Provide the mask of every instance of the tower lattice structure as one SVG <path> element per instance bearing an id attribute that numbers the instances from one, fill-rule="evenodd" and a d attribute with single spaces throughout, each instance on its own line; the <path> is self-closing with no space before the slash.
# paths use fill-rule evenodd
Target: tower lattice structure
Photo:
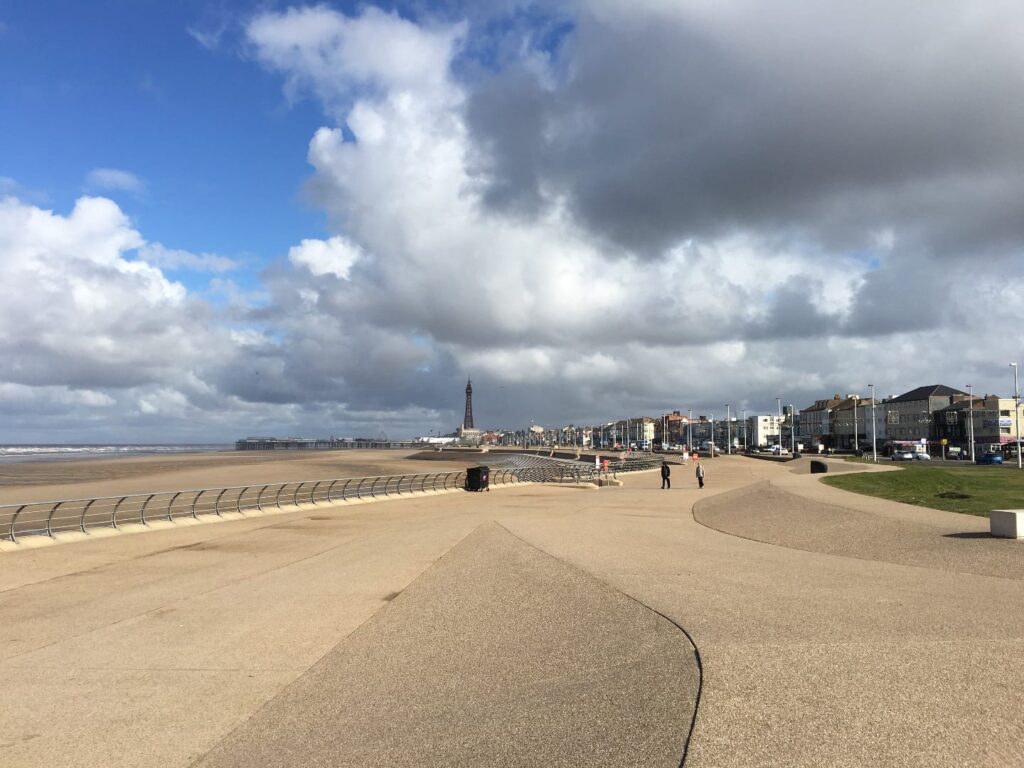
<path id="1" fill-rule="evenodd" d="M 468 380 L 465 392 L 466 397 L 465 406 L 465 411 L 463 425 L 463 429 L 469 430 L 474 429 L 472 405 L 472 391 L 471 380 Z"/>

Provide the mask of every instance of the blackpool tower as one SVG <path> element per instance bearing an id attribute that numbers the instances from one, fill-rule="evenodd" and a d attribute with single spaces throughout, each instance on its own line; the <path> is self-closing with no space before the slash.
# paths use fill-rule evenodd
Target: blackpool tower
<path id="1" fill-rule="evenodd" d="M 472 389 L 471 380 L 468 380 L 465 392 L 465 413 L 462 427 L 463 431 L 475 429 L 474 428 L 472 405 Z"/>

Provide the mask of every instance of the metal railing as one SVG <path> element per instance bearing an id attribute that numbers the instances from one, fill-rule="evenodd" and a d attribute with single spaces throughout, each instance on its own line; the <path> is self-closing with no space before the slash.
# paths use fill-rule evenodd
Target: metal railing
<path id="1" fill-rule="evenodd" d="M 445 472 L 290 482 L 125 495 L 99 498 L 32 502 L 0 506 L 0 538 L 16 542 L 20 536 L 41 535 L 53 536 L 57 533 L 103 527 L 117 529 L 120 525 L 132 523 L 147 525 L 153 521 L 268 510 L 305 504 L 317 505 L 353 500 L 394 497 L 420 492 L 458 489 L 465 486 L 465 470 Z M 497 484 L 521 482 L 512 471 L 499 469 L 491 472 L 491 482 Z"/>
<path id="2" fill-rule="evenodd" d="M 354 500 L 396 497 L 431 491 L 455 490 L 466 486 L 466 470 L 457 471 L 324 480 L 315 480 L 123 495 L 99 498 L 40 501 L 0 506 L 0 540 L 17 541 L 19 537 L 41 535 L 53 537 L 56 533 L 102 528 L 116 529 L 125 524 L 149 524 L 155 521 L 234 513 L 258 512 L 290 506 L 326 504 Z M 596 468 L 588 463 L 537 457 L 497 457 L 490 470 L 490 484 L 507 485 L 523 482 L 592 482 L 598 475 Z M 633 471 L 651 468 L 644 461 L 626 460 L 612 463 L 610 471 Z"/>

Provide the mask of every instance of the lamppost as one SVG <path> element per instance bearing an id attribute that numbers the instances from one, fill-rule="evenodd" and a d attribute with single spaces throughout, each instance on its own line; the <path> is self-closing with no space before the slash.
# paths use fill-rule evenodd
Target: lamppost
<path id="1" fill-rule="evenodd" d="M 791 438 L 791 454 L 794 455 L 796 454 L 795 445 L 795 413 L 794 409 L 793 404 L 789 404 L 790 412 L 790 418 L 791 422 L 790 426 Z"/>
<path id="2" fill-rule="evenodd" d="M 975 456 L 973 410 L 973 405 L 974 401 L 973 394 L 973 385 L 969 384 L 967 386 L 969 393 L 969 422 L 968 431 L 970 443 L 970 455 L 972 463 L 975 461 Z"/>
<path id="3" fill-rule="evenodd" d="M 1021 444 L 1020 433 L 1020 394 L 1018 384 L 1017 367 L 1017 363 L 1009 363 L 1013 369 L 1014 377 L 1014 400 L 1015 404 L 1014 417 L 1016 428 L 1016 448 L 1018 469 L 1022 468 Z"/>
<path id="4" fill-rule="evenodd" d="M 850 396 L 853 400 L 853 435 L 854 449 L 855 453 L 859 450 L 858 429 L 857 408 L 859 396 L 855 394 Z"/>
<path id="5" fill-rule="evenodd" d="M 725 406 L 727 410 L 727 415 L 726 419 L 727 427 L 727 440 L 726 442 L 727 454 L 731 454 L 731 431 L 730 410 L 730 406 L 727 402 Z"/>
<path id="6" fill-rule="evenodd" d="M 745 452 L 748 448 L 747 433 L 747 422 L 746 409 L 743 409 L 742 413 L 743 419 L 743 444 Z"/>
<path id="7" fill-rule="evenodd" d="M 782 428 L 781 426 L 782 420 L 781 397 L 776 397 L 778 409 L 778 419 L 777 423 L 778 435 L 778 444 L 781 449 L 782 441 Z"/>
<path id="8" fill-rule="evenodd" d="M 868 384 L 871 394 L 871 408 L 872 430 L 872 437 L 873 459 L 874 463 L 877 463 L 877 440 L 876 436 L 875 401 L 875 389 L 873 384 Z"/>
<path id="9" fill-rule="evenodd" d="M 714 418 L 713 413 L 709 413 L 710 427 L 710 440 L 709 455 L 713 459 L 715 451 L 714 422 Z"/>
<path id="10" fill-rule="evenodd" d="M 687 444 L 688 452 L 691 453 L 693 452 L 692 434 L 692 409 L 688 409 L 687 426 Z"/>

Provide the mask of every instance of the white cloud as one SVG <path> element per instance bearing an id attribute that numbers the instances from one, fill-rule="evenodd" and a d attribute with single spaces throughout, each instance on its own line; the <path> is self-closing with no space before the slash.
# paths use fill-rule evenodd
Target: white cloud
<path id="1" fill-rule="evenodd" d="M 359 17 L 350 18 L 323 5 L 258 15 L 248 24 L 246 32 L 261 61 L 268 66 L 286 73 L 289 96 L 295 97 L 308 87 L 330 107 L 338 106 L 356 82 L 371 87 L 395 88 L 411 92 L 448 93 L 447 63 L 449 55 L 465 32 L 465 25 L 444 26 L 426 33 L 414 23 L 372 7 L 367 7 Z"/>
<path id="2" fill-rule="evenodd" d="M 319 276 L 330 274 L 342 279 L 348 279 L 350 270 L 362 255 L 361 248 L 342 237 L 336 236 L 327 240 L 307 239 L 289 250 L 288 259 L 297 266 L 306 268 L 314 275 Z"/>
<path id="3" fill-rule="evenodd" d="M 186 27 L 186 32 L 204 48 L 208 50 L 214 50 L 218 47 L 223 36 L 227 29 L 227 24 L 219 24 L 214 26 L 203 28 L 196 26 L 190 26 Z"/>
<path id="4" fill-rule="evenodd" d="M 198 254 L 183 250 L 168 248 L 158 243 L 147 243 L 138 249 L 139 258 L 144 262 L 168 271 L 187 270 L 220 274 L 237 269 L 240 265 L 236 260 L 215 254 L 209 253 Z"/>
<path id="5" fill-rule="evenodd" d="M 82 197 L 67 217 L 8 197 L 0 203 L 0 317 L 0 353 L 8 362 L 4 369 L 5 380 L 22 384 L 82 388 L 128 387 L 175 377 L 217 347 L 216 333 L 206 332 L 203 307 L 188 296 L 182 284 L 168 280 L 158 268 L 127 257 L 144 242 L 117 204 L 104 198 Z"/>
<path id="6" fill-rule="evenodd" d="M 85 182 L 88 187 L 101 190 L 120 191 L 125 191 L 138 194 L 145 191 L 145 185 L 141 178 L 131 172 L 119 169 L 99 167 L 90 170 L 86 176 Z"/>

